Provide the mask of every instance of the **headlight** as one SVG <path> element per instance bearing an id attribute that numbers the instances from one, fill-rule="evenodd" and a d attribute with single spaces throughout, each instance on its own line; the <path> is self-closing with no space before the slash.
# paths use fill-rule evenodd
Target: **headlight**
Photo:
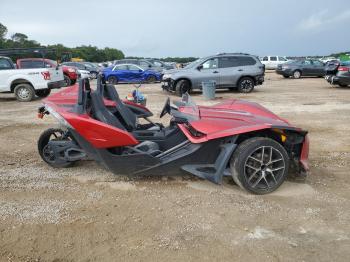
<path id="1" fill-rule="evenodd" d="M 68 127 L 66 128 L 70 128 L 74 129 L 73 128 L 60 114 L 55 111 L 50 107 L 46 105 L 45 107 L 48 112 L 63 126 Z"/>
<path id="2" fill-rule="evenodd" d="M 164 74 L 163 76 L 163 80 L 171 78 L 172 75 L 170 74 Z"/>

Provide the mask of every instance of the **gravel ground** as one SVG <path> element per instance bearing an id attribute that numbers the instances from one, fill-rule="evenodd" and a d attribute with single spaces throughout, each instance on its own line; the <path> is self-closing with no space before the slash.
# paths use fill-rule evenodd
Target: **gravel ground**
<path id="1" fill-rule="evenodd" d="M 92 161 L 84 161 L 70 169 L 52 169 L 42 162 L 36 150 L 36 142 L 41 132 L 56 124 L 50 116 L 42 120 L 36 119 L 36 109 L 41 103 L 39 99 L 30 103 L 19 103 L 10 95 L 0 95 L 0 261 L 189 261 L 347 261 L 350 254 L 350 181 L 349 177 L 350 157 L 350 88 L 332 88 L 322 78 L 284 79 L 272 73 L 267 73 L 264 85 L 257 88 L 255 92 L 246 95 L 224 91 L 218 92 L 216 101 L 205 101 L 198 92 L 192 95 L 198 104 L 213 104 L 227 98 L 242 98 L 260 103 L 275 113 L 310 131 L 311 145 L 310 157 L 311 173 L 305 180 L 297 180 L 291 176 L 277 192 L 264 196 L 255 196 L 242 191 L 227 177 L 222 187 L 181 173 L 176 177 L 154 177 L 132 178 L 113 175 Z M 159 84 L 143 86 L 141 90 L 147 95 L 149 107 L 155 114 L 156 121 L 168 93 L 162 92 Z M 133 89 L 132 85 L 117 86 L 122 98 Z"/>

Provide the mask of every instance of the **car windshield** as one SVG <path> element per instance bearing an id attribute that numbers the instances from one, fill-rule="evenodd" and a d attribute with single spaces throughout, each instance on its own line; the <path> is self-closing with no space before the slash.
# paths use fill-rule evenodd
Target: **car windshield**
<path id="1" fill-rule="evenodd" d="M 205 58 L 202 58 L 198 59 L 190 63 L 186 66 L 183 68 L 187 69 L 195 67 L 195 66 L 200 64 L 201 63 L 205 60 Z"/>

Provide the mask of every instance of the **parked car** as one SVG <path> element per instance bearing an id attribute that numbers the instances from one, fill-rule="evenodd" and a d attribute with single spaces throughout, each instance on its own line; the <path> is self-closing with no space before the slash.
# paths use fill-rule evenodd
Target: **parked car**
<path id="1" fill-rule="evenodd" d="M 338 85 L 342 87 L 346 87 L 346 86 L 350 85 L 350 61 L 346 61 L 348 62 L 340 62 L 338 66 L 336 67 L 335 72 L 333 71 L 334 74 L 327 74 L 325 77 L 325 78 L 330 84 L 334 85 Z"/>
<path id="2" fill-rule="evenodd" d="M 328 61 L 325 65 L 325 73 L 326 77 L 328 75 L 335 75 L 337 72 L 338 68 L 340 64 L 340 61 L 338 60 L 332 60 Z"/>
<path id="3" fill-rule="evenodd" d="M 319 60 L 303 59 L 305 60 L 300 60 L 290 61 L 278 66 L 276 70 L 276 73 L 281 75 L 286 78 L 288 78 L 292 76 L 293 78 L 297 79 L 304 76 L 312 76 L 321 77 L 325 76 L 325 65 L 321 62 Z"/>
<path id="4" fill-rule="evenodd" d="M 138 66 L 145 70 L 146 70 L 150 69 L 154 71 L 161 72 L 163 71 L 163 68 L 159 66 L 157 66 L 153 64 L 145 59 L 123 59 L 119 60 L 115 60 L 114 63 L 115 65 L 122 64 L 133 64 Z"/>
<path id="5" fill-rule="evenodd" d="M 266 69 L 276 69 L 279 64 L 283 64 L 287 62 L 289 60 L 284 57 L 280 56 L 265 56 L 261 59 L 261 63 L 264 64 Z"/>
<path id="6" fill-rule="evenodd" d="M 321 62 L 325 64 L 330 61 L 338 60 L 339 61 L 337 58 L 333 57 L 324 57 L 318 60 L 322 61 Z"/>
<path id="7" fill-rule="evenodd" d="M 154 66 L 159 67 L 160 67 L 164 70 L 169 70 L 174 69 L 177 67 L 173 64 L 166 64 L 165 62 L 155 59 L 147 59 L 147 61 L 151 62 Z"/>
<path id="8" fill-rule="evenodd" d="M 161 81 L 161 75 L 159 72 L 147 69 L 147 70 L 144 69 L 136 65 L 132 64 L 119 64 L 112 67 L 110 67 L 103 70 L 103 73 L 107 81 L 112 84 L 116 84 L 120 82 L 132 83 L 139 82 L 146 82 L 150 83 L 158 81 Z"/>
<path id="9" fill-rule="evenodd" d="M 16 69 L 16 67 L 10 58 L 0 56 L 0 92 L 7 92 L 14 93 L 18 101 L 25 102 L 31 101 L 35 96 L 42 97 L 48 96 L 53 88 L 59 88 L 65 86 L 65 80 L 64 82 L 63 72 L 61 68 L 42 68 L 20 69 Z"/>
<path id="10" fill-rule="evenodd" d="M 84 64 L 87 62 L 65 62 L 61 64 L 63 65 L 72 66 L 78 68 L 80 70 L 84 70 L 89 71 L 90 77 L 90 78 L 95 79 L 96 79 L 98 74 L 99 74 L 100 70 L 96 67 L 94 67 L 88 64 Z"/>
<path id="11" fill-rule="evenodd" d="M 256 56 L 246 54 L 236 53 L 228 54 L 224 53 L 199 59 L 189 64 L 182 69 L 176 69 L 163 72 L 162 88 L 167 90 L 176 92 L 176 94 L 180 96 L 185 93 L 194 90 L 202 89 L 202 82 L 209 81 L 215 81 L 217 89 L 225 89 L 227 88 L 231 90 L 236 89 L 240 92 L 247 93 L 252 92 L 255 86 L 260 85 L 264 82 L 264 73 L 265 69 L 263 65 Z"/>
<path id="12" fill-rule="evenodd" d="M 18 69 L 40 68 L 54 68 L 58 67 L 58 65 L 56 61 L 48 59 L 36 58 L 26 58 L 24 59 L 17 59 L 16 63 Z M 63 73 L 65 82 L 67 87 L 76 83 L 78 77 L 78 73 L 76 69 L 76 68 L 69 66 L 63 65 L 62 68 Z"/>

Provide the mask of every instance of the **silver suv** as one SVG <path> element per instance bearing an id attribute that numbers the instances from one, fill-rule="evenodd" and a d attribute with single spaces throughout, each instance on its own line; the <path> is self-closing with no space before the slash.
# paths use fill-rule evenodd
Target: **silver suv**
<path id="1" fill-rule="evenodd" d="M 261 85 L 264 81 L 265 67 L 256 56 L 239 53 L 224 53 L 199 59 L 191 63 L 182 69 L 171 70 L 165 71 L 162 80 L 162 88 L 169 91 L 173 91 L 180 96 L 187 91 L 202 89 L 202 82 L 211 81 L 216 81 L 216 89 L 225 89 L 227 88 L 231 90 L 237 89 L 239 92 L 248 93 L 252 91 L 256 85 Z"/>

